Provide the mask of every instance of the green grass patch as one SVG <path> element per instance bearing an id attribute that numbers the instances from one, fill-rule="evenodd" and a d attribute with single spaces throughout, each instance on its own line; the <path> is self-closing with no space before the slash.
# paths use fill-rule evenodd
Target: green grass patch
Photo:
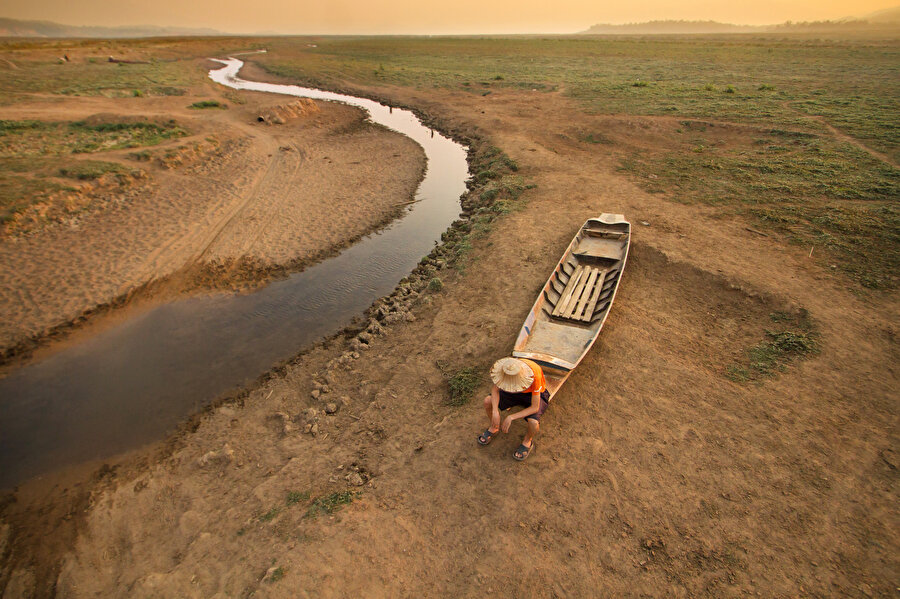
<path id="1" fill-rule="evenodd" d="M 227 105 L 218 101 L 214 100 L 204 100 L 195 102 L 188 106 L 188 108 L 195 109 L 226 109 Z"/>
<path id="2" fill-rule="evenodd" d="M 292 491 L 287 494 L 286 500 L 286 505 L 291 506 L 303 502 L 307 502 L 310 498 L 310 491 L 300 492 L 296 491 Z"/>
<path id="3" fill-rule="evenodd" d="M 0 121 L 0 157 L 44 156 L 74 153 L 93 153 L 103 151 L 156 145 L 166 140 L 185 136 L 189 133 L 174 121 L 159 123 L 143 121 L 129 122 L 93 122 L 89 121 L 57 122 L 30 121 Z"/>
<path id="4" fill-rule="evenodd" d="M 777 328 L 766 330 L 766 340 L 748 349 L 744 360 L 730 365 L 726 368 L 726 376 L 736 382 L 758 381 L 775 376 L 779 372 L 784 372 L 791 361 L 819 353 L 819 336 L 806 310 L 800 310 L 796 315 L 784 312 L 771 313 L 770 318 Z"/>
<path id="5" fill-rule="evenodd" d="M 362 492 L 353 491 L 336 492 L 316 498 L 309 506 L 306 513 L 306 517 L 315 518 L 321 514 L 331 514 L 341 509 L 346 505 L 351 503 L 362 495 Z"/>
<path id="6" fill-rule="evenodd" d="M 149 151 L 144 150 L 139 152 L 133 152 L 128 154 L 128 158 L 140 162 L 147 162 L 151 161 L 153 157 L 153 153 Z"/>
<path id="7" fill-rule="evenodd" d="M 587 133 L 578 134 L 578 140 L 584 143 L 610 145 L 614 143 L 614 142 L 602 133 L 592 132 Z"/>
<path id="8" fill-rule="evenodd" d="M 454 406 L 462 406 L 469 402 L 472 398 L 474 392 L 481 380 L 480 371 L 475 367 L 466 367 L 454 373 L 448 380 L 449 397 L 448 404 Z"/>
<path id="9" fill-rule="evenodd" d="M 59 174 L 64 177 L 80 180 L 94 180 L 108 174 L 120 174 L 122 175 L 135 173 L 135 169 L 130 169 L 117 163 L 98 161 L 80 161 L 59 169 Z"/>
<path id="10" fill-rule="evenodd" d="M 265 513 L 259 516 L 258 520 L 261 522 L 268 522 L 273 520 L 280 512 L 280 508 L 274 507 Z"/>
<path id="11" fill-rule="evenodd" d="M 264 581 L 269 584 L 273 584 L 279 581 L 284 578 L 286 572 L 284 567 L 278 566 L 269 572 Z"/>

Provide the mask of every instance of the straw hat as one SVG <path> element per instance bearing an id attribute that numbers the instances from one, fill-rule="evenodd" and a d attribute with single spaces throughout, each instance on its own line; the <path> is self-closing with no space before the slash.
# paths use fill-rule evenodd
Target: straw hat
<path id="1" fill-rule="evenodd" d="M 534 379 L 534 372 L 524 361 L 511 357 L 501 359 L 494 363 L 491 369 L 491 378 L 495 385 L 503 391 L 515 393 L 521 392 L 530 387 Z"/>

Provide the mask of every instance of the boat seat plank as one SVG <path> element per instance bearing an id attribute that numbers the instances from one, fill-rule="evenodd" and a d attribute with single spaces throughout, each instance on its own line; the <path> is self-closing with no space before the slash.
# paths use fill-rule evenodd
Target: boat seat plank
<path id="1" fill-rule="evenodd" d="M 570 277 L 567 285 L 553 312 L 553 316 L 558 316 L 566 310 L 577 285 L 584 271 L 584 265 L 578 265 Z"/>
<path id="2" fill-rule="evenodd" d="M 622 259 L 624 246 L 619 240 L 591 237 L 585 237 L 572 252 L 577 256 L 583 258 L 585 257 L 618 260 Z"/>
<path id="3" fill-rule="evenodd" d="M 597 304 L 601 294 L 603 291 L 603 284 L 610 270 L 608 269 L 602 271 L 598 277 L 598 282 L 595 288 L 595 290 L 590 300 L 584 313 L 583 320 L 591 322 Z"/>
<path id="4" fill-rule="evenodd" d="M 569 318 L 580 319 L 585 306 L 588 302 L 595 284 L 597 277 L 599 273 L 599 269 L 595 268 L 591 268 L 590 273 L 577 302 L 573 305 L 565 316 Z"/>
<path id="5" fill-rule="evenodd" d="M 561 311 L 560 315 L 565 318 L 571 318 L 577 305 L 585 291 L 586 284 L 590 278 L 590 274 L 594 271 L 591 267 L 585 267 L 579 280 L 575 287 L 570 299 L 565 309 Z"/>
<path id="6" fill-rule="evenodd" d="M 602 303 L 601 298 L 608 295 L 609 288 L 604 289 L 605 285 L 614 277 L 609 276 L 611 269 L 604 269 L 597 267 L 585 266 L 582 272 L 582 278 L 564 306 L 565 294 L 550 315 L 558 318 L 583 323 L 590 323 L 594 314 L 594 310 L 598 303 Z"/>
<path id="7" fill-rule="evenodd" d="M 595 237 L 607 237 L 615 239 L 620 239 L 628 233 L 621 231 L 617 231 L 605 229 L 592 229 L 588 228 L 590 229 L 585 229 L 585 233 L 590 236 Z"/>

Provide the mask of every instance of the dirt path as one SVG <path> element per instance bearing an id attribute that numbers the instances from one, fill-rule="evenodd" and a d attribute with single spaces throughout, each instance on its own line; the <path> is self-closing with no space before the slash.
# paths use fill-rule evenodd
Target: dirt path
<path id="1" fill-rule="evenodd" d="M 857 139 L 841 131 L 830 124 L 825 117 L 818 115 L 813 115 L 794 110 L 802 117 L 815 121 L 820 124 L 830 133 L 840 141 L 850 144 L 867 153 L 874 158 L 896 168 L 900 168 L 900 165 L 889 156 L 871 148 L 861 142 Z M 782 105 L 787 108 L 793 108 L 790 101 L 782 102 Z"/>
<path id="2" fill-rule="evenodd" d="M 217 146 L 180 167 L 167 169 L 153 163 L 129 161 L 127 150 L 103 156 L 145 169 L 149 176 L 138 189 L 125 197 L 109 199 L 107 208 L 78 217 L 70 226 L 54 226 L 33 235 L 0 241 L 0 259 L 6 267 L 0 276 L 0 348 L 7 348 L 69 322 L 99 305 L 124 297 L 150 283 L 182 273 L 170 292 L 193 287 L 198 273 L 215 272 L 215 276 L 199 276 L 205 284 L 228 283 L 230 277 L 252 282 L 274 266 L 298 269 L 340 248 L 398 215 L 398 206 L 411 198 L 425 169 L 422 149 L 404 136 L 365 123 L 361 111 L 346 106 L 322 104 L 320 112 L 273 127 L 255 122 L 259 109 L 282 101 L 269 95 L 244 93 L 247 103 L 224 110 L 191 111 L 184 108 L 190 102 L 180 97 L 141 101 L 80 98 L 64 103 L 18 104 L 0 109 L 0 118 L 80 119 L 94 114 L 178 118 L 194 135 L 149 150 L 159 154 L 215 138 Z"/>
<path id="3" fill-rule="evenodd" d="M 645 193 L 617 171 L 619 144 L 642 145 L 667 134 L 668 123 L 631 117 L 586 116 L 559 94 L 498 93 L 487 96 L 381 89 L 371 91 L 441 116 L 446 126 L 478 131 L 520 163 L 520 175 L 536 185 L 523 208 L 506 215 L 475 243 L 463 271 L 441 270 L 445 288 L 420 300 L 412 318 L 393 324 L 354 360 L 342 338 L 312 351 L 237 402 L 215 409 L 173 442 L 161 460 L 150 449 L 82 487 L 49 481 L 24 487 L 2 515 L 15 532 L 6 574 L 6 591 L 70 597 L 105 596 L 265 597 L 424 596 L 581 597 L 894 596 L 898 571 L 897 464 L 897 296 L 859 296 L 844 279 L 822 271 L 803 251 L 747 232 L 744 223 L 708 208 L 670 203 Z M 461 409 L 447 406 L 442 372 L 475 365 L 485 372 L 493 360 L 509 351 L 523 318 L 571 236 L 586 218 L 602 212 L 623 212 L 635 224 L 632 252 L 617 300 L 600 340 L 560 393 L 545 418 L 535 454 L 523 465 L 510 458 L 519 438 L 502 436 L 485 449 L 474 443 L 484 419 L 476 400 Z M 724 367 L 763 337 L 773 311 L 807 308 L 821 331 L 822 353 L 757 386 L 733 383 L 724 376 Z M 34 540 L 61 527 L 41 514 L 71 504 L 81 488 L 83 518 L 71 548 L 42 549 Z M 305 517 L 312 499 L 346 491 L 362 493 L 351 504 L 332 514 Z M 614 146 L 579 143 L 574 131 L 604 131 Z M 331 401 L 339 410 L 331 416 L 322 410 Z M 317 435 L 302 433 L 315 423 Z"/>
<path id="4" fill-rule="evenodd" d="M 873 157 L 895 168 L 900 168 L 900 165 L 888 156 L 865 145 L 858 140 L 842 132 L 828 123 L 824 117 L 818 116 L 809 117 L 819 122 L 831 133 L 837 138 L 842 141 L 853 145 L 869 154 Z"/>

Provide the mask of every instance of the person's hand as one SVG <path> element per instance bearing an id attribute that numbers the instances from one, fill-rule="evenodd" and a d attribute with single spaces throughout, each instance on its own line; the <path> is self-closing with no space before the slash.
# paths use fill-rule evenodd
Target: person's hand
<path id="1" fill-rule="evenodd" d="M 511 426 L 513 420 L 511 416 L 507 416 L 503 421 L 501 429 L 503 433 L 508 433 Z"/>

